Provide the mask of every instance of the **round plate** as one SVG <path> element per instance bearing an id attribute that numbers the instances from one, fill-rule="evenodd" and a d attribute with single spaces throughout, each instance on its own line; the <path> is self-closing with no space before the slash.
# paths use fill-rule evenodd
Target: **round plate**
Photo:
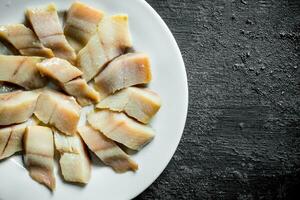
<path id="1" fill-rule="evenodd" d="M 187 113 L 188 103 L 188 92 L 186 72 L 181 54 L 176 42 L 170 31 L 166 25 L 156 12 L 145 1 L 139 0 L 129 0 L 125 1 L 115 0 L 85 0 L 84 3 L 107 12 L 108 14 L 127 13 L 129 17 L 130 29 L 135 50 L 148 53 L 151 59 L 153 76 L 153 80 L 149 86 L 153 90 L 157 92 L 162 98 L 162 107 L 151 124 L 156 132 L 154 140 L 146 146 L 139 152 L 132 156 L 135 161 L 139 164 L 139 170 L 136 172 L 129 172 L 122 174 L 118 174 L 109 168 L 98 163 L 93 163 L 91 181 L 84 187 L 74 184 L 69 184 L 62 181 L 59 172 L 59 168 L 55 169 L 57 186 L 55 192 L 51 193 L 48 189 L 32 180 L 23 166 L 21 155 L 17 155 L 0 162 L 0 175 L 1 179 L 0 190 L 0 200 L 20 199 L 25 200 L 44 199 L 70 199 L 74 200 L 91 199 L 132 199 L 144 190 L 157 178 L 167 165 L 174 153 L 177 147 L 183 132 Z M 19 23 L 24 22 L 24 12 L 27 7 L 43 6 L 50 2 L 56 3 L 58 10 L 61 11 L 67 10 L 73 1 L 71 0 L 48 0 L 50 1 L 30 0 L 25 1 L 17 0 L 8 0 L 6 1 L 1 1 L 0 10 L 0 24 Z"/>

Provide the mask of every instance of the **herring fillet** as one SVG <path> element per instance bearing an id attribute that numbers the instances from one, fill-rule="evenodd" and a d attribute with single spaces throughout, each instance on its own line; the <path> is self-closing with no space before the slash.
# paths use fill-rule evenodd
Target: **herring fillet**
<path id="1" fill-rule="evenodd" d="M 74 135 L 77 130 L 77 125 L 79 120 L 81 107 L 77 103 L 74 98 L 55 91 L 50 89 L 46 89 L 42 91 L 37 101 L 36 106 L 34 113 L 36 117 L 44 123 L 52 125 L 65 134 L 70 135 Z"/>
<path id="2" fill-rule="evenodd" d="M 152 140 L 154 136 L 154 132 L 153 129 L 132 119 L 128 117 L 123 113 L 119 113 L 107 110 L 99 110 L 101 111 L 92 112 L 87 115 L 87 119 L 89 124 L 94 128 L 100 131 L 107 137 L 126 146 L 131 149 L 135 150 L 139 150 L 146 144 Z"/>
<path id="3" fill-rule="evenodd" d="M 67 61 L 63 59 L 57 58 L 49 58 L 51 59 L 46 59 L 39 63 L 37 63 L 37 67 L 40 73 L 57 81 L 62 84 L 66 83 L 82 75 L 82 73 L 79 69 L 72 65 Z"/>
<path id="4" fill-rule="evenodd" d="M 129 87 L 103 99 L 99 104 L 95 107 L 104 109 L 106 108 L 114 111 L 123 112 L 132 117 L 143 123 L 148 124 L 151 119 L 158 111 L 161 105 L 161 100 L 158 94 L 146 88 Z"/>
<path id="5" fill-rule="evenodd" d="M 58 17 L 56 6 L 53 3 L 43 8 L 37 8 L 27 9 L 26 15 L 30 22 L 35 32 L 43 45 L 51 49 L 56 57 L 62 58 L 67 60 L 72 63 L 75 63 L 76 59 L 76 54 L 74 49 L 70 45 L 66 39 L 64 35 L 63 30 Z"/>
<path id="6" fill-rule="evenodd" d="M 128 15 L 119 14 L 121 15 L 108 16 L 103 18 L 100 22 L 98 26 L 97 31 L 90 39 L 84 48 L 79 51 L 78 56 L 77 64 L 79 68 L 83 73 L 83 77 L 87 82 L 97 75 L 105 65 L 110 61 L 118 56 L 125 53 L 127 49 L 132 47 L 132 43 L 128 25 Z"/>
<path id="7" fill-rule="evenodd" d="M 18 91 L 7 93 L 0 94 L 0 125 L 8 125 L 17 123 L 21 123 L 27 121 L 32 115 L 35 109 L 38 97 L 41 91 L 37 90 L 35 91 Z"/>
<path id="8" fill-rule="evenodd" d="M 95 89 L 88 85 L 84 79 L 80 78 L 76 79 L 64 84 L 64 90 L 69 94 L 75 97 L 78 103 L 82 106 L 86 106 L 94 103 L 98 103 L 100 101 L 100 97 L 98 93 Z"/>
<path id="9" fill-rule="evenodd" d="M 54 129 L 54 137 L 56 150 L 60 153 L 60 161 L 59 159 L 60 167 L 65 181 L 72 182 L 83 183 L 88 184 L 91 174 L 91 166 L 89 157 L 86 149 L 84 144 L 82 140 L 78 134 L 71 136 L 67 136 L 62 134 L 58 131 Z"/>
<path id="10" fill-rule="evenodd" d="M 35 35 L 33 31 L 22 24 L 12 24 L 8 25 L 4 25 L 0 26 L 0 37 L 4 39 L 14 46 L 20 53 L 21 55 L 28 56 L 33 56 L 50 57 L 54 57 L 52 50 L 43 46 L 36 35 Z"/>
<path id="11" fill-rule="evenodd" d="M 76 133 L 74 136 L 67 136 L 62 133 L 56 129 L 54 128 L 53 127 L 54 137 L 55 147 L 58 152 L 62 154 L 63 153 L 70 153 L 79 154 L 82 150 L 82 142 Z"/>
<path id="12" fill-rule="evenodd" d="M 98 94 L 92 87 L 88 85 L 84 79 L 80 78 L 82 72 L 76 67 L 72 65 L 67 61 L 59 58 L 50 58 L 52 59 L 47 59 L 42 62 L 37 64 L 37 68 L 39 69 L 40 73 L 57 81 L 63 90 L 70 95 L 74 96 L 79 104 L 83 106 L 89 105 L 93 103 L 98 103 L 100 99 Z"/>
<path id="13" fill-rule="evenodd" d="M 129 170 L 135 171 L 138 169 L 138 165 L 119 147 L 116 143 L 103 135 L 102 133 L 88 125 L 83 126 L 78 128 L 78 132 L 91 151 L 92 151 L 96 154 L 99 159 L 103 161 L 106 165 L 111 166 L 115 171 L 120 173 L 125 172 Z"/>
<path id="14" fill-rule="evenodd" d="M 53 135 L 51 129 L 47 127 L 41 126 L 28 126 L 26 130 L 24 137 L 25 157 L 25 163 L 28 169 L 30 176 L 39 183 L 43 184 L 49 188 L 49 189 L 54 190 L 55 188 L 55 178 L 53 173 L 54 165 L 54 150 Z"/>
<path id="15" fill-rule="evenodd" d="M 100 74 L 95 77 L 95 88 L 99 93 L 101 99 L 117 91 L 130 86 L 141 84 L 145 84 L 150 82 L 152 78 L 150 63 L 150 60 L 147 54 L 143 53 L 128 53 L 117 58 L 110 63 L 108 65 Z"/>
<path id="16" fill-rule="evenodd" d="M 33 89 L 40 88 L 45 86 L 47 82 L 47 80 L 41 76 L 36 66 L 37 63 L 41 62 L 44 58 L 39 57 L 15 56 L 11 55 L 0 55 L 0 81 L 3 81 L 13 83 L 25 88 L 26 89 Z"/>
<path id="17" fill-rule="evenodd" d="M 64 29 L 64 32 L 68 40 L 71 45 L 77 52 L 83 48 L 87 43 L 91 36 L 96 32 L 98 23 L 99 23 L 104 16 L 104 13 L 100 10 L 98 10 L 80 2 L 74 2 L 68 10 Z"/>
<path id="18" fill-rule="evenodd" d="M 15 153 L 23 150 L 23 142 L 22 144 L 24 134 L 27 126 L 34 125 L 38 124 L 37 123 L 34 119 L 30 119 L 25 122 L 20 124 L 13 125 L 2 128 L 0 128 L 0 160 L 3 159 L 7 158 L 11 156 Z"/>

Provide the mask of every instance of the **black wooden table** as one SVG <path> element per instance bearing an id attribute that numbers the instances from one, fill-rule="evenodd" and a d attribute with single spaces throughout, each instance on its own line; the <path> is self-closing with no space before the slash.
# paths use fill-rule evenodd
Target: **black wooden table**
<path id="1" fill-rule="evenodd" d="M 154 183 L 136 199 L 291 199 L 294 194 L 300 199 L 300 68 L 300 0 L 293 0 L 195 0 L 148 0 L 169 26 L 179 45 L 185 61 L 189 84 L 190 99 L 188 117 L 182 140 L 172 160 L 166 169 Z"/>

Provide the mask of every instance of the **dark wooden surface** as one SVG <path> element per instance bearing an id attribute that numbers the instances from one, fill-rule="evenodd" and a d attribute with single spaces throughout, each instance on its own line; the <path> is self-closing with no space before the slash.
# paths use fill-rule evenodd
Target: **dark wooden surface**
<path id="1" fill-rule="evenodd" d="M 300 0 L 215 0 L 148 0 L 169 26 L 179 45 L 184 57 L 189 83 L 190 100 L 188 116 L 184 134 L 176 153 L 166 169 L 154 183 L 136 199 L 300 199 L 300 68 Z"/>

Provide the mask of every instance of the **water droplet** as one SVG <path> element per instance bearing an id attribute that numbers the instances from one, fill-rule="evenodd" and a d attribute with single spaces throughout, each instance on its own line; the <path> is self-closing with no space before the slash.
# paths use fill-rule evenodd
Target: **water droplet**
<path id="1" fill-rule="evenodd" d="M 231 17 L 232 20 L 235 20 L 236 18 L 237 17 L 233 14 Z"/>
<path id="2" fill-rule="evenodd" d="M 281 38 L 282 38 L 286 36 L 286 33 L 282 31 L 282 32 L 279 33 Z"/>
<path id="3" fill-rule="evenodd" d="M 247 5 L 247 2 L 245 0 L 241 0 L 241 3 L 245 5 Z"/>
<path id="4" fill-rule="evenodd" d="M 245 125 L 244 122 L 243 122 L 239 123 L 240 130 L 241 129 L 243 129 Z"/>
<path id="5" fill-rule="evenodd" d="M 253 23 L 254 25 L 253 21 L 252 21 L 249 19 L 247 19 L 246 22 L 246 24 L 252 25 Z"/>
<path id="6" fill-rule="evenodd" d="M 241 29 L 240 28 L 240 33 L 243 35 L 249 35 L 251 32 L 252 31 L 248 31 Z M 246 45 L 246 47 L 247 47 L 247 46 Z"/>

